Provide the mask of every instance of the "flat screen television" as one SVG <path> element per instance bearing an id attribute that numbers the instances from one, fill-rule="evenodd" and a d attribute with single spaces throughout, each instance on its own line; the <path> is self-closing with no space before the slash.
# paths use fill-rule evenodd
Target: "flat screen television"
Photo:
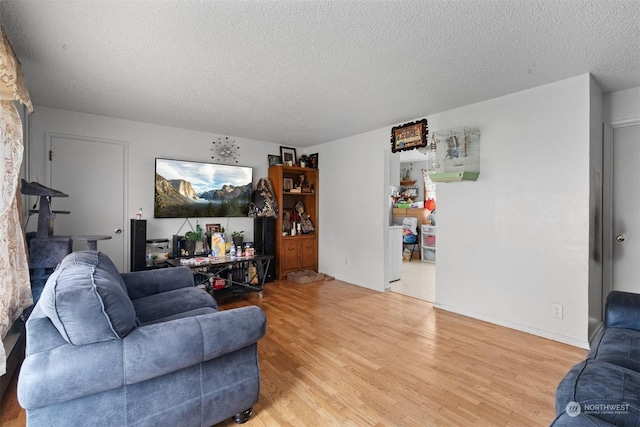
<path id="1" fill-rule="evenodd" d="M 252 189 L 252 167 L 246 167 L 199 162 L 156 158 L 155 163 L 155 185 L 154 218 L 161 218 L 228 217 L 247 217 Z"/>

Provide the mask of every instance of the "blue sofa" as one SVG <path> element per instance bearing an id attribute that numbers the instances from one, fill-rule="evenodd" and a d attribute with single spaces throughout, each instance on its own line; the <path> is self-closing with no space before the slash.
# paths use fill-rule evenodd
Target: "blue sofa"
<path id="1" fill-rule="evenodd" d="M 262 310 L 255 306 L 219 311 L 216 302 L 209 294 L 194 286 L 193 275 L 188 267 L 170 268 L 121 274 L 106 255 L 93 250 L 69 254 L 48 279 L 40 299 L 26 323 L 27 351 L 18 379 L 18 400 L 26 410 L 28 426 L 209 426 L 232 417 L 238 422 L 246 422 L 259 395 L 259 372 L 256 343 L 265 333 L 266 320 Z"/>
<path id="2" fill-rule="evenodd" d="M 605 310 L 604 329 L 594 341 L 586 359 L 570 369 L 556 390 L 556 408 L 557 418 L 551 425 L 555 427 L 574 426 L 640 426 L 640 294 L 616 291 L 608 294 Z"/>

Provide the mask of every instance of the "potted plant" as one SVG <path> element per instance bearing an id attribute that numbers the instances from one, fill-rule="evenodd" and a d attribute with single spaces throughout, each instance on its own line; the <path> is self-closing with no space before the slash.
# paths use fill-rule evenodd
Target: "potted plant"
<path id="1" fill-rule="evenodd" d="M 195 254 L 196 243 L 202 240 L 201 230 L 196 231 L 187 231 L 185 234 L 185 250 L 191 255 Z"/>
<path id="2" fill-rule="evenodd" d="M 242 247 L 243 246 L 244 232 L 245 231 L 234 231 L 232 234 L 232 240 L 234 245 Z"/>

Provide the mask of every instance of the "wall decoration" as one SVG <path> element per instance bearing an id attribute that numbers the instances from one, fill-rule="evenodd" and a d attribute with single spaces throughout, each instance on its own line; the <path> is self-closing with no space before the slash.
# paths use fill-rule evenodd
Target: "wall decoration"
<path id="1" fill-rule="evenodd" d="M 393 127 L 391 131 L 391 146 L 392 152 L 405 151 L 427 146 L 428 125 L 426 119 L 421 119 L 423 120 L 404 124 L 400 126 Z"/>
<path id="2" fill-rule="evenodd" d="M 215 232 L 220 232 L 221 230 L 221 225 L 219 224 L 206 224 L 206 232 L 214 233 Z"/>
<path id="3" fill-rule="evenodd" d="M 282 163 L 287 166 L 292 166 L 296 164 L 297 162 L 296 153 L 296 149 L 294 148 L 281 146 L 280 148 L 281 156 Z"/>
<path id="4" fill-rule="evenodd" d="M 431 136 L 432 144 L 436 146 L 435 152 L 430 156 L 429 169 L 428 168 L 429 179 L 433 182 L 443 182 L 476 181 L 479 175 L 480 161 L 480 133 L 479 129 L 464 127 L 446 129 L 433 132 Z"/>
<path id="5" fill-rule="evenodd" d="M 282 165 L 282 160 L 281 156 L 275 155 L 270 155 L 269 153 L 268 158 L 268 164 L 269 166 L 273 166 Z"/>
<path id="6" fill-rule="evenodd" d="M 317 169 L 318 167 L 318 163 L 319 157 L 318 153 L 313 153 L 315 154 L 310 154 L 308 160 L 308 167 L 315 168 Z"/>
<path id="7" fill-rule="evenodd" d="M 154 218 L 247 217 L 252 189 L 253 168 L 234 165 L 156 158 L 154 200 Z"/>
<path id="8" fill-rule="evenodd" d="M 217 141 L 212 141 L 213 146 L 210 150 L 213 154 L 211 158 L 215 160 L 219 163 L 228 164 L 238 163 L 239 153 L 239 146 L 237 145 L 235 140 L 232 140 L 228 137 L 219 137 Z"/>

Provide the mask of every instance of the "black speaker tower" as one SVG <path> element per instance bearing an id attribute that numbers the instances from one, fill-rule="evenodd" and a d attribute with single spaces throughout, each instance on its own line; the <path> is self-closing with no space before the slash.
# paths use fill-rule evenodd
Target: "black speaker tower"
<path id="1" fill-rule="evenodd" d="M 266 273 L 265 282 L 273 282 L 275 279 L 275 232 L 276 218 L 254 218 L 254 246 L 257 253 L 267 255 L 274 255 L 274 259 L 270 263 L 269 267 Z"/>
<path id="2" fill-rule="evenodd" d="M 131 236 L 130 259 L 130 271 L 141 271 L 146 269 L 146 220 L 131 219 L 131 225 L 130 230 Z"/>

